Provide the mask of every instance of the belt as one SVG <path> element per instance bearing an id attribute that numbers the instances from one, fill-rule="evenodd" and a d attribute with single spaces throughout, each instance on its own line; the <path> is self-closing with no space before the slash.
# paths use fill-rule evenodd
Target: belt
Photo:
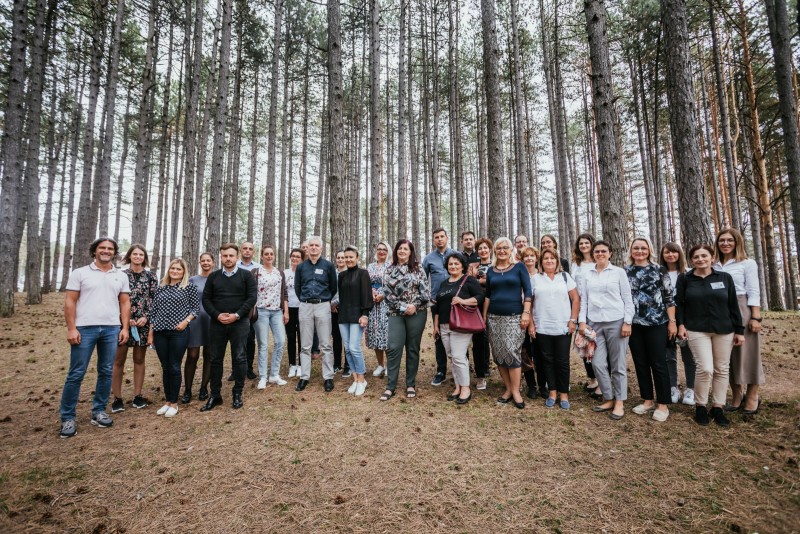
<path id="1" fill-rule="evenodd" d="M 300 301 L 304 303 L 314 304 L 318 304 L 324 302 L 328 302 L 330 301 L 319 299 L 307 299 L 307 300 Z"/>

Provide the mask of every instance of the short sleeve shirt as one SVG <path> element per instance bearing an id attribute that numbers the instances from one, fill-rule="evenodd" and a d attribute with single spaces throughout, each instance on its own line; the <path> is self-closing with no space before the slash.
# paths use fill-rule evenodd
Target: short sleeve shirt
<path id="1" fill-rule="evenodd" d="M 120 293 L 130 293 L 128 276 L 121 270 L 115 267 L 106 272 L 100 269 L 93 263 L 75 270 L 70 274 L 66 288 L 69 291 L 79 291 L 79 295 L 76 307 L 76 326 L 121 326 L 119 300 Z"/>
<path id="2" fill-rule="evenodd" d="M 571 318 L 572 308 L 569 292 L 577 287 L 573 278 L 567 273 L 562 272 L 555 274 L 552 280 L 547 274 L 541 273 L 534 275 L 531 280 L 533 297 L 533 316 L 537 332 L 545 335 L 556 336 L 568 334 L 568 325 Z"/>

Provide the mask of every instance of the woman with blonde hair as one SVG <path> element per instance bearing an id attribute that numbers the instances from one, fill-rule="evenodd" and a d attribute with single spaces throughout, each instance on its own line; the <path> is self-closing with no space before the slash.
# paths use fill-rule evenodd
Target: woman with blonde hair
<path id="1" fill-rule="evenodd" d="M 178 399 L 181 383 L 181 363 L 189 341 L 189 324 L 200 314 L 197 287 L 189 282 L 188 268 L 184 259 L 178 258 L 171 261 L 164 277 L 154 294 L 151 310 L 152 328 L 148 337 L 148 343 L 155 346 L 162 368 L 163 387 L 166 403 L 157 412 L 157 416 L 174 417 L 178 412 Z"/>
<path id="2" fill-rule="evenodd" d="M 515 261 L 512 241 L 505 236 L 495 240 L 494 247 L 495 258 L 492 266 L 486 273 L 486 292 L 483 309 L 483 313 L 487 328 L 487 333 L 493 355 L 506 389 L 498 399 L 498 403 L 505 404 L 512 402 L 518 409 L 523 409 L 525 404 L 520 394 L 521 366 L 521 352 L 526 330 L 531 322 L 531 289 L 530 276 L 523 264 Z"/>
<path id="3" fill-rule="evenodd" d="M 366 267 L 370 278 L 373 306 L 369 313 L 368 322 L 366 330 L 366 346 L 374 351 L 378 366 L 373 371 L 373 376 L 380 377 L 386 373 L 386 352 L 388 348 L 388 326 L 389 320 L 388 311 L 382 290 L 383 284 L 383 277 L 390 262 L 388 258 L 391 247 L 385 240 L 376 244 L 374 261 Z"/>
<path id="4" fill-rule="evenodd" d="M 743 414 L 753 415 L 758 412 L 760 401 L 758 393 L 760 386 L 764 384 L 765 378 L 760 349 L 759 335 L 762 319 L 760 304 L 760 291 L 758 275 L 758 267 L 755 261 L 748 258 L 742 233 L 733 228 L 725 228 L 718 233 L 715 242 L 715 260 L 714 269 L 730 274 L 733 279 L 743 324 L 745 325 L 743 345 L 733 347 L 730 364 L 730 381 L 732 392 L 731 404 L 725 407 L 726 411 L 742 410 Z"/>

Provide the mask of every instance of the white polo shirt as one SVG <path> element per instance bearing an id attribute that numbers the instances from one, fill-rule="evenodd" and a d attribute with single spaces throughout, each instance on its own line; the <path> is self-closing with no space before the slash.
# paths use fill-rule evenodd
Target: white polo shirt
<path id="1" fill-rule="evenodd" d="M 567 273 L 556 273 L 552 281 L 547 274 L 539 273 L 531 278 L 533 297 L 533 310 L 534 322 L 537 332 L 545 335 L 556 336 L 568 334 L 568 327 L 571 316 L 572 306 L 569 296 L 569 292 L 577 287 L 573 278 Z"/>
<path id="2" fill-rule="evenodd" d="M 76 307 L 76 327 L 89 326 L 121 326 L 119 300 L 119 293 L 130 293 L 128 276 L 121 270 L 115 267 L 108 271 L 103 271 L 93 262 L 88 265 L 75 270 L 70 274 L 66 288 L 70 291 L 79 291 L 79 295 Z"/>

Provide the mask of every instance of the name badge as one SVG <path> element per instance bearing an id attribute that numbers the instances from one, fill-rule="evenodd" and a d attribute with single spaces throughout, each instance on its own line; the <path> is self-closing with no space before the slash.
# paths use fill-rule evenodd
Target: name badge
<path id="1" fill-rule="evenodd" d="M 725 289 L 725 285 L 724 282 L 712 282 L 711 284 L 711 288 L 716 290 L 719 289 Z"/>
<path id="2" fill-rule="evenodd" d="M 324 270 L 320 268 L 315 269 L 315 275 L 320 275 L 324 274 Z"/>

